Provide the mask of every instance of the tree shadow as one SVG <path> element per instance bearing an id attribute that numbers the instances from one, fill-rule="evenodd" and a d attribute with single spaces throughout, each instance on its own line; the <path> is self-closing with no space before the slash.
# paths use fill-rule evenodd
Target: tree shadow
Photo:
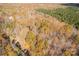
<path id="1" fill-rule="evenodd" d="M 64 3 L 66 4 L 62 4 L 60 5 L 70 6 L 75 7 L 79 7 L 79 3 Z"/>

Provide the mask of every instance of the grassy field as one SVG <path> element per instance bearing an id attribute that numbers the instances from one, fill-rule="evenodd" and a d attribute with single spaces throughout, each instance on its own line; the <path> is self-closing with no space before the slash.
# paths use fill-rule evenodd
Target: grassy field
<path id="1" fill-rule="evenodd" d="M 77 7 L 70 7 L 59 4 L 0 4 L 0 55 L 5 56 L 63 56 L 61 55 L 70 56 L 79 55 L 78 50 L 79 52 L 79 30 L 76 29 L 79 29 L 79 8 Z"/>
<path id="2" fill-rule="evenodd" d="M 72 25 L 78 29 L 79 29 L 79 8 L 77 7 L 69 7 L 65 8 L 58 8 L 53 10 L 47 9 L 38 9 L 36 10 L 45 14 L 47 14 L 51 16 L 55 17 L 62 22 L 65 22 Z"/>

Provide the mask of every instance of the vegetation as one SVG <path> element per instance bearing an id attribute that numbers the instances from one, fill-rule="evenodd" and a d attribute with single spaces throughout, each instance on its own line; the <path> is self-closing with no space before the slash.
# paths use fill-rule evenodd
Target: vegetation
<path id="1" fill-rule="evenodd" d="M 42 51 L 45 50 L 48 46 L 47 40 L 42 39 L 40 36 L 40 35 L 35 36 L 35 34 L 31 31 L 29 31 L 27 35 L 25 41 L 26 39 L 26 43 L 30 46 L 30 51 L 32 55 L 45 55 L 45 52 Z"/>
<path id="2" fill-rule="evenodd" d="M 13 5 L 10 7 L 6 7 L 6 5 L 4 9 L 4 6 L 0 8 L 0 55 L 9 56 L 32 56 L 30 55 L 37 56 L 45 56 L 56 55 L 54 56 L 59 55 L 57 56 L 62 55 L 69 56 L 74 55 L 78 55 L 79 53 L 76 53 L 79 47 L 78 48 L 79 44 L 79 36 L 78 32 L 79 30 L 76 29 L 79 29 L 79 14 L 78 16 L 79 12 L 79 8 L 77 7 L 72 7 L 58 8 L 52 9 L 54 10 L 48 9 L 37 9 L 36 11 L 32 9 L 31 11 L 30 8 L 31 10 L 30 6 L 28 11 L 26 7 L 26 6 L 23 5 L 23 7 L 19 5 L 19 6 L 15 7 L 17 6 L 12 7 Z M 42 12 L 44 14 L 41 14 Z M 41 13 L 39 13 L 40 11 Z M 39 12 L 36 12 L 37 11 Z M 50 17 L 51 16 L 53 17 Z"/>
<path id="3" fill-rule="evenodd" d="M 60 22 L 65 22 L 72 25 L 78 29 L 79 29 L 79 8 L 77 7 L 69 7 L 65 8 L 59 8 L 52 10 L 40 9 L 38 9 L 36 10 L 45 14 L 47 14 L 54 17 L 58 18 L 58 20 L 62 21 Z"/>

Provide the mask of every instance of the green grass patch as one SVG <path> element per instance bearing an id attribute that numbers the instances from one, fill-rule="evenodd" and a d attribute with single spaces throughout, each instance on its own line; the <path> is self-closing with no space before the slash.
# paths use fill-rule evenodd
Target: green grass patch
<path id="1" fill-rule="evenodd" d="M 47 14 L 51 16 L 55 17 L 59 20 L 63 22 L 65 22 L 71 25 L 72 25 L 78 29 L 79 29 L 79 8 L 77 7 L 69 7 L 65 8 L 59 8 L 51 10 L 47 9 L 49 10 L 45 9 L 38 9 L 35 11 L 41 12 L 45 14 Z"/>

